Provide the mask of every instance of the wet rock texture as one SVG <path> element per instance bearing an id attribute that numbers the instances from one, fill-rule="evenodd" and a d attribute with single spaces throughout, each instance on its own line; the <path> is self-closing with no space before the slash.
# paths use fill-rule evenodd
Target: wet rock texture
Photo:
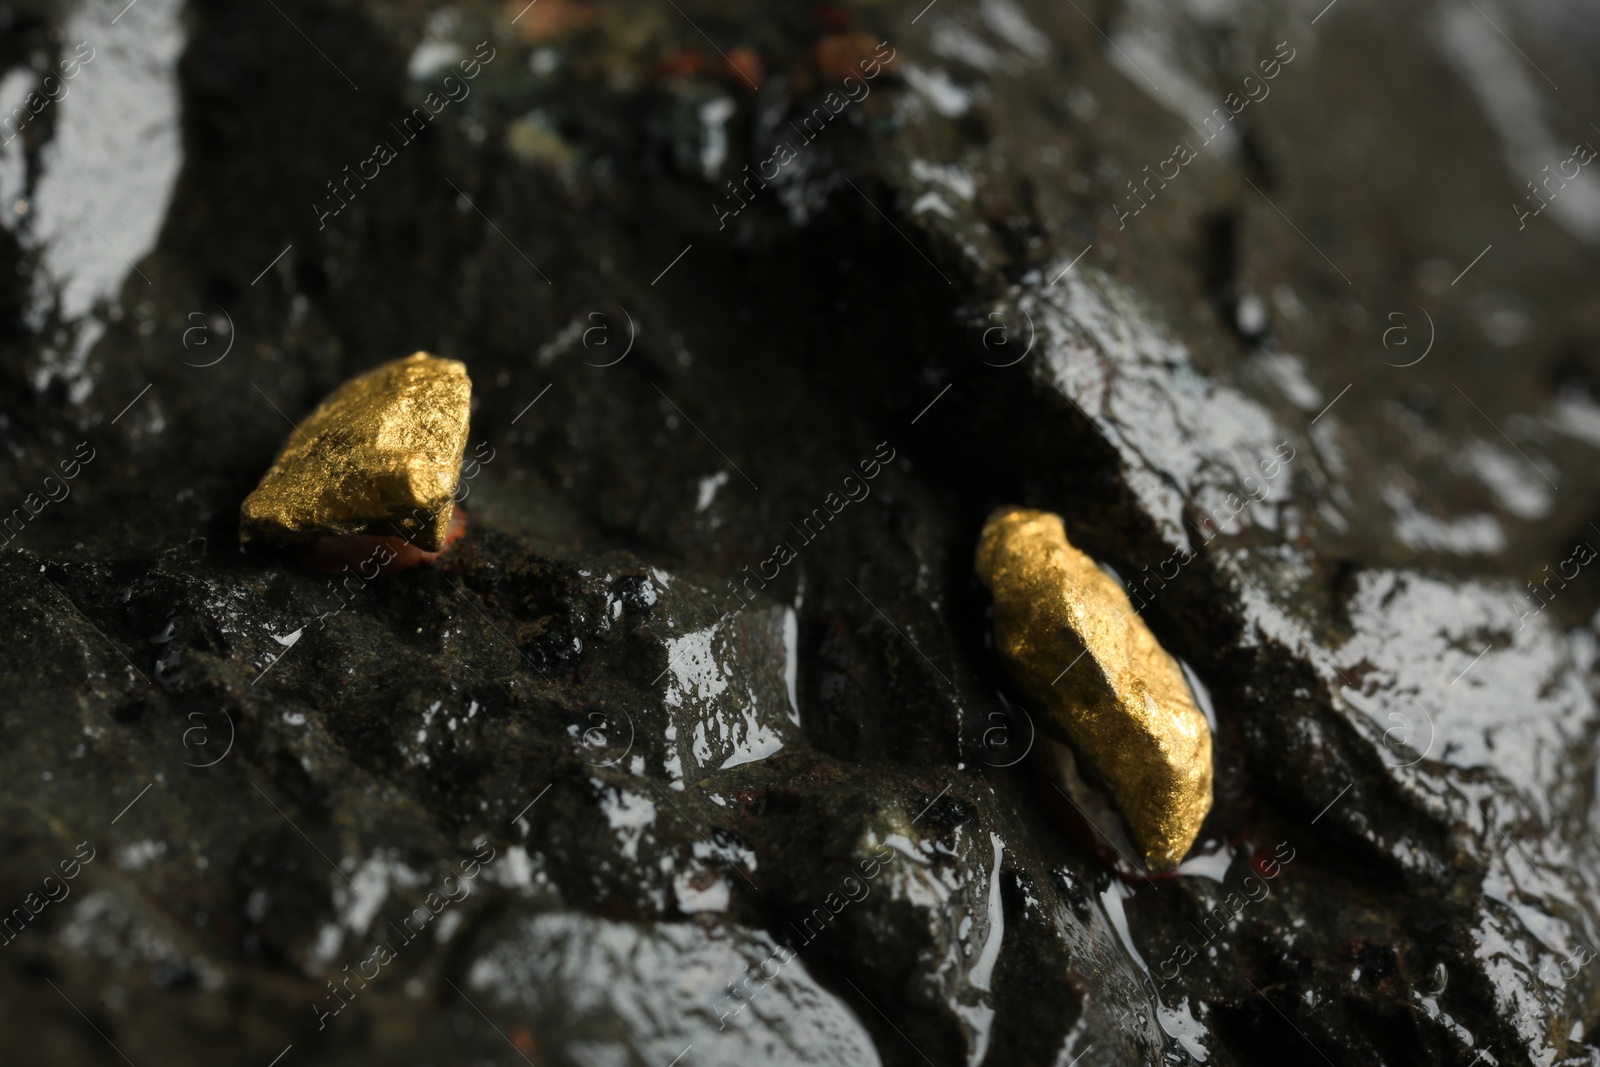
<path id="1" fill-rule="evenodd" d="M 24 1063 L 305 1064 L 1593 1064 L 1598 1062 L 1595 692 L 1600 405 L 1599 188 L 1575 142 L 1593 144 L 1595 16 L 1581 5 L 1311 4 L 949 0 L 920 4 L 366 3 L 0 3 L 0 103 L 14 112 L 0 154 L 0 499 L 5 640 L 0 655 L 0 1047 Z M 999 669 L 971 550 L 985 515 L 1003 503 L 1063 514 L 1071 540 L 1115 572 L 1214 720 L 1216 801 L 1188 863 L 1150 879 Z M 469 532 L 442 564 L 368 582 L 237 543 L 237 509 L 292 425 L 343 379 L 420 348 L 466 362 L 476 388 L 461 497 Z"/>

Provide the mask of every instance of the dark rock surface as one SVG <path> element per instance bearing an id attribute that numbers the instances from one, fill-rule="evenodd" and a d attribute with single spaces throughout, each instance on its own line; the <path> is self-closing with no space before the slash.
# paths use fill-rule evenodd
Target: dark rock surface
<path id="1" fill-rule="evenodd" d="M 1577 2 L 1506 6 L 940 0 L 934 4 L 538 3 L 0 3 L 0 105 L 15 107 L 0 154 L 0 490 L 4 495 L 0 902 L 0 1060 L 52 1064 L 1258 1064 L 1599 1064 L 1596 628 L 1600 534 L 1600 180 L 1586 162 L 1538 206 L 1527 186 L 1597 143 L 1596 17 Z M 997 670 L 970 551 L 986 512 L 1004 502 L 1060 511 L 1075 542 L 1118 572 L 1215 717 L 1217 803 L 1193 857 L 1174 877 L 1146 879 L 1118 855 L 1114 828 Z M 295 420 L 350 374 L 421 348 L 466 361 L 476 383 L 463 541 L 440 565 L 362 584 L 237 545 L 237 509 Z"/>

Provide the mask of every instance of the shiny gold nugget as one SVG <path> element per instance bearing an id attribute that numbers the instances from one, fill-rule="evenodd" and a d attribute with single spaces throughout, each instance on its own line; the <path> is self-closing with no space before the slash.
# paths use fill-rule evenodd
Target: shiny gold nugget
<path id="1" fill-rule="evenodd" d="M 444 545 L 468 432 L 471 386 L 464 363 L 420 352 L 379 366 L 342 384 L 290 435 L 270 469 L 241 506 L 241 542 L 306 543 L 322 536 L 342 536 L 366 532 L 393 536 L 397 530 L 420 550 L 437 551 Z"/>
<path id="2" fill-rule="evenodd" d="M 1073 745 L 1092 775 L 1106 786 L 1152 871 L 1176 868 L 1191 846 L 1212 804 L 1212 740 L 1207 721 L 1194 703 L 1180 668 L 1134 612 L 1121 586 L 1067 540 L 1060 516 L 1037 510 L 1005 507 L 990 514 L 976 552 L 976 573 L 993 595 L 995 640 L 1011 675 L 1026 695 L 1045 711 L 1044 730 Z"/>

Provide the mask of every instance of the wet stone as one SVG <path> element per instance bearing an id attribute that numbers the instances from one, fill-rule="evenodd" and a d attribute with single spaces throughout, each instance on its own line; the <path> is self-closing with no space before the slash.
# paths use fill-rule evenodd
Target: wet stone
<path id="1" fill-rule="evenodd" d="M 801 19 L 773 5 L 479 4 L 211 5 L 149 0 L 0 8 L 0 107 L 40 106 L 0 156 L 0 592 L 8 627 L 0 649 L 0 1043 L 17 1063 L 169 1065 L 871 1063 L 894 1065 L 1595 1064 L 1600 931 L 1595 678 L 1600 581 L 1585 552 L 1600 491 L 1600 377 L 1589 173 L 1520 230 L 1505 204 L 1543 167 L 1569 159 L 1595 99 L 1592 16 L 1579 5 L 1431 9 L 1127 3 L 1087 14 L 1041 0 L 823 6 Z M 1212 736 L 1212 804 L 1175 871 L 1139 870 L 1103 782 L 1070 779 L 1043 700 L 1008 671 L 973 555 L 987 515 L 1004 504 L 1052 512 L 1176 663 Z M 327 573 L 240 541 L 240 505 L 326 396 L 419 345 L 459 361 L 463 382 L 423 499 L 471 510 L 470 527 L 433 565 L 378 577 Z M 1268 88 L 1210 138 L 1177 101 L 1241 94 L 1246 73 Z M 287 534 L 352 535 L 381 514 L 311 514 Z"/>

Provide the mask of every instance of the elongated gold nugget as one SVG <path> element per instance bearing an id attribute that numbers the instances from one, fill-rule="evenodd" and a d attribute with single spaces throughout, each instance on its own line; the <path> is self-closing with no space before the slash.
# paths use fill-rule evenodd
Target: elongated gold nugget
<path id="1" fill-rule="evenodd" d="M 346 382 L 329 395 L 290 436 L 258 486 L 241 504 L 241 540 L 303 545 L 327 536 L 341 537 L 367 532 L 402 537 L 419 550 L 438 551 L 445 544 L 468 431 L 471 386 L 464 363 L 420 352 L 381 365 Z"/>
<path id="2" fill-rule="evenodd" d="M 1105 786 L 1124 817 L 1130 835 L 1153 871 L 1176 868 L 1191 846 L 1212 804 L 1212 740 L 1207 721 L 1192 699 L 1180 668 L 1138 617 L 1120 585 L 1068 541 L 1059 515 L 1031 509 L 1001 508 L 990 514 L 976 552 L 976 573 L 993 595 L 995 641 L 1014 680 L 1047 716 L 1041 728 L 1073 746 L 1093 776 Z"/>

